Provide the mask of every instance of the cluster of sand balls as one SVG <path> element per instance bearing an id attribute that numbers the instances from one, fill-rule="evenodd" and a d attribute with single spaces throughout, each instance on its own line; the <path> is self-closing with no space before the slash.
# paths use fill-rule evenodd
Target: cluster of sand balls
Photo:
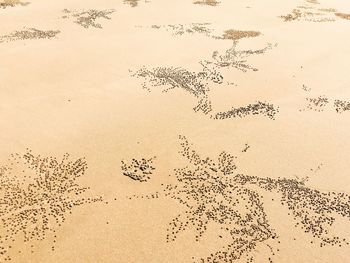
<path id="1" fill-rule="evenodd" d="M 207 114 L 211 112 L 212 110 L 212 105 L 211 101 L 208 96 L 203 96 L 198 100 L 198 104 L 192 109 L 196 112 L 204 112 L 202 113 Z"/>
<path id="2" fill-rule="evenodd" d="M 71 11 L 67 9 L 62 10 L 66 14 L 61 18 L 68 18 L 72 17 L 77 19 L 73 22 L 85 28 L 93 27 L 102 29 L 102 25 L 96 22 L 97 19 L 101 19 L 101 18 L 110 20 L 111 19 L 110 15 L 116 11 L 114 9 L 108 10 L 97 10 L 93 9 L 85 11 Z"/>
<path id="3" fill-rule="evenodd" d="M 341 100 L 335 100 L 334 102 L 334 106 L 337 113 L 343 113 L 345 111 L 349 111 L 350 109 L 350 103 L 349 101 Z"/>
<path id="4" fill-rule="evenodd" d="M 249 70 L 257 71 L 257 69 L 251 66 L 246 63 L 246 58 L 255 54 L 262 54 L 272 47 L 271 43 L 262 49 L 254 50 L 235 50 L 239 39 L 255 37 L 259 36 L 261 33 L 257 31 L 246 31 L 230 29 L 225 31 L 222 37 L 211 36 L 217 39 L 229 40 L 233 40 L 233 46 L 221 54 L 217 50 L 212 54 L 212 60 L 205 60 L 198 62 L 202 65 L 202 70 L 198 72 L 194 72 L 178 67 L 158 67 L 150 69 L 143 67 L 131 75 L 135 77 L 144 79 L 142 86 L 151 93 L 151 87 L 163 87 L 163 93 L 176 88 L 182 89 L 186 91 L 197 98 L 198 104 L 193 108 L 195 112 L 201 112 L 207 115 L 212 112 L 212 104 L 209 97 L 209 93 L 213 84 L 223 84 L 225 80 L 220 70 L 224 67 L 232 67 L 245 72 Z M 230 111 L 211 114 L 209 118 L 218 119 L 224 119 L 236 117 L 242 117 L 249 115 L 263 114 L 273 119 L 278 110 L 271 104 L 259 101 L 244 107 L 230 110 Z M 200 32 L 209 35 L 211 31 L 206 28 L 206 24 L 192 24 L 192 28 L 187 28 L 182 25 L 176 26 L 167 24 L 166 28 L 170 27 L 171 29 L 180 34 L 187 32 Z M 159 26 L 151 26 L 158 29 L 165 26 Z"/>
<path id="5" fill-rule="evenodd" d="M 304 111 L 308 110 L 320 112 L 324 111 L 325 107 L 329 104 L 329 100 L 327 97 L 323 96 L 319 96 L 315 98 L 306 98 L 307 104 L 306 108 L 305 108 L 299 111 Z"/>
<path id="6" fill-rule="evenodd" d="M 301 111 L 305 111 L 307 110 L 312 111 L 323 112 L 330 104 L 332 100 L 324 96 L 319 96 L 315 98 L 306 98 L 307 104 L 306 108 L 299 110 Z M 333 106 L 336 112 L 338 113 L 342 113 L 350 110 L 350 102 L 345 100 L 335 99 L 333 102 Z"/>
<path id="7" fill-rule="evenodd" d="M 223 40 L 230 40 L 233 42 L 231 47 L 222 54 L 215 50 L 212 55 L 212 60 L 207 60 L 204 62 L 208 65 L 211 65 L 218 68 L 231 67 L 239 70 L 243 72 L 247 72 L 248 70 L 257 71 L 259 70 L 253 67 L 247 63 L 247 57 L 253 55 L 264 54 L 268 50 L 272 48 L 272 45 L 269 43 L 263 48 L 255 50 L 237 50 L 238 41 L 244 38 L 248 38 L 257 37 L 262 34 L 258 31 L 247 31 L 243 30 L 229 29 L 230 30 L 225 30 L 222 36 L 213 36 L 213 38 Z"/>
<path id="8" fill-rule="evenodd" d="M 33 28 L 29 28 L 29 29 L 18 31 L 16 31 L 8 35 L 6 35 L 0 36 L 0 42 L 11 41 L 23 40 L 32 39 L 44 39 L 44 38 L 48 39 L 53 38 L 58 34 L 61 32 L 58 30 L 48 30 L 46 31 Z"/>
<path id="9" fill-rule="evenodd" d="M 89 203 L 101 201 L 101 198 L 87 198 L 82 195 L 90 188 L 80 186 L 77 179 L 85 174 L 87 168 L 87 164 L 85 160 L 81 158 L 74 161 L 69 161 L 69 156 L 67 153 L 60 161 L 54 157 L 48 157 L 34 156 L 29 150 L 23 155 L 17 154 L 13 154 L 9 160 L 9 164 L 0 169 L 0 201 L 1 205 L 0 216 L 0 220 L 2 227 L 0 231 L 0 254 L 4 257 L 4 261 L 12 259 L 6 256 L 7 252 L 11 247 L 11 243 L 22 238 L 24 242 L 29 242 L 33 240 L 43 240 L 49 235 L 54 233 L 56 228 L 66 221 L 66 217 L 75 207 Z"/>
<path id="10" fill-rule="evenodd" d="M 231 118 L 242 118 L 246 117 L 250 115 L 262 115 L 267 117 L 271 119 L 275 119 L 275 115 L 278 113 L 279 109 L 272 104 L 265 102 L 258 101 L 258 102 L 244 106 L 236 108 L 232 108 L 231 110 L 223 112 L 219 112 L 214 115 L 213 118 L 215 119 L 219 119 L 221 120 Z"/>
<path id="11" fill-rule="evenodd" d="M 192 72 L 182 68 L 166 67 L 159 67 L 151 69 L 142 68 L 132 75 L 138 78 L 144 78 L 145 80 L 143 85 L 146 90 L 151 91 L 150 85 L 152 87 L 157 87 L 161 86 L 165 87 L 161 92 L 167 92 L 171 90 L 176 88 L 181 89 L 189 93 L 198 99 L 198 105 L 194 107 L 194 111 L 201 111 L 207 114 L 211 111 L 211 103 L 208 97 L 209 87 L 210 82 L 218 84 L 223 84 L 223 77 L 219 72 L 214 70 L 212 71 L 204 67 L 202 71 L 198 72 Z"/>
<path id="12" fill-rule="evenodd" d="M 176 183 L 164 186 L 163 193 L 154 195 L 154 199 L 162 195 L 166 197 L 174 199 L 186 207 L 186 210 L 175 218 L 170 222 L 166 239 L 169 242 L 175 241 L 180 234 L 187 230 L 194 230 L 196 233 L 195 240 L 200 241 L 208 230 L 208 226 L 213 223 L 219 225 L 222 230 L 230 236 L 229 244 L 223 246 L 221 250 L 214 252 L 206 257 L 201 258 L 198 262 L 205 262 L 209 263 L 220 262 L 232 262 L 236 260 L 246 258 L 249 260 L 253 260 L 251 253 L 255 250 L 259 243 L 263 243 L 269 240 L 271 241 L 276 238 L 276 234 L 269 223 L 263 205 L 262 198 L 259 193 L 244 186 L 235 183 L 230 176 L 235 173 L 236 167 L 235 161 L 236 157 L 228 153 L 222 152 L 215 161 L 209 158 L 201 158 L 191 147 L 185 136 L 179 136 L 182 149 L 180 153 L 188 160 L 189 164 L 186 168 L 175 169 Z M 219 234 L 217 238 L 223 238 Z"/>
<path id="13" fill-rule="evenodd" d="M 192 148 L 185 136 L 179 136 L 181 147 L 180 153 L 188 162 L 186 167 L 173 170 L 177 181 L 163 186 L 162 190 L 151 195 L 141 196 L 148 199 L 167 197 L 175 200 L 184 206 L 185 210 L 172 220 L 169 224 L 166 238 L 167 242 L 174 242 L 183 231 L 194 230 L 196 234 L 195 240 L 199 241 L 204 238 L 209 226 L 215 224 L 230 237 L 227 245 L 205 257 L 201 258 L 198 262 L 212 263 L 217 262 L 232 262 L 243 259 L 247 262 L 256 262 L 253 254 L 260 244 L 269 247 L 271 253 L 267 262 L 273 262 L 274 251 L 278 245 L 278 236 L 268 220 L 269 215 L 265 212 L 263 191 L 279 194 L 280 198 L 271 200 L 286 206 L 291 213 L 296 228 L 300 228 L 312 238 L 311 243 L 318 243 L 320 247 L 329 245 L 334 246 L 349 245 L 348 241 L 337 234 L 333 233 L 334 222 L 340 218 L 350 219 L 350 196 L 344 193 L 324 192 L 307 187 L 304 182 L 293 179 L 277 178 L 264 178 L 236 173 L 236 157 L 226 152 L 222 152 L 216 160 L 208 157 L 202 157 Z M 222 238 L 222 234 L 218 232 L 218 238 Z M 243 152 L 250 146 L 246 144 Z M 134 199 L 140 196 L 133 196 Z"/>
<path id="14" fill-rule="evenodd" d="M 218 84 L 222 84 L 224 79 L 218 70 L 214 68 L 210 68 L 203 64 L 203 70 L 197 73 L 180 68 L 166 67 L 158 67 L 150 70 L 143 67 L 132 75 L 138 78 L 144 78 L 145 80 L 143 87 L 149 91 L 151 91 L 150 85 L 152 87 L 164 86 L 163 92 L 167 92 L 175 88 L 183 89 L 197 98 L 198 102 L 194 109 L 195 112 L 202 112 L 205 114 L 212 112 L 212 105 L 208 95 L 209 91 L 209 82 Z M 258 102 L 224 112 L 219 112 L 211 116 L 211 118 L 216 119 L 241 118 L 250 115 L 263 115 L 273 119 L 278 112 L 278 108 L 269 103 L 258 101 Z"/>
<path id="15" fill-rule="evenodd" d="M 289 179 L 281 178 L 277 179 L 267 178 L 262 178 L 254 176 L 240 175 L 236 175 L 235 178 L 236 183 L 247 185 L 256 185 L 265 190 L 279 193 L 281 196 L 280 203 L 285 206 L 292 212 L 294 220 L 296 221 L 295 227 L 299 227 L 304 230 L 305 233 L 311 234 L 315 241 L 319 241 L 321 247 L 327 245 L 336 245 L 340 246 L 349 244 L 347 240 L 331 233 L 331 228 L 338 217 L 342 217 L 350 219 L 350 195 L 344 193 L 328 192 L 322 192 L 318 190 L 312 189 L 306 186 L 305 182 L 301 182 L 294 179 Z"/>
<path id="16" fill-rule="evenodd" d="M 152 178 L 150 177 L 155 169 L 153 165 L 153 161 L 155 157 L 148 159 L 143 158 L 139 160 L 135 159 L 132 159 L 130 164 L 129 165 L 126 161 L 122 161 L 122 163 L 121 167 L 123 175 L 128 177 L 135 181 L 144 182 L 145 182 Z"/>
<path id="17" fill-rule="evenodd" d="M 212 110 L 212 105 L 208 96 L 209 90 L 209 82 L 219 84 L 223 84 L 223 78 L 219 71 L 214 68 L 210 69 L 205 65 L 203 65 L 203 70 L 197 73 L 180 68 L 166 67 L 158 67 L 150 70 L 143 67 L 132 75 L 146 80 L 143 85 L 148 91 L 152 91 L 149 85 L 152 87 L 164 86 L 163 92 L 167 92 L 175 88 L 179 88 L 184 90 L 196 97 L 198 99 L 198 103 L 194 108 L 195 112 L 201 111 L 205 114 L 209 114 Z M 211 116 L 214 119 L 224 119 L 240 117 L 241 118 L 250 115 L 263 115 L 273 119 L 278 112 L 278 108 L 274 107 L 274 105 L 269 103 L 258 101 L 258 102 L 224 112 L 219 112 Z"/>
<path id="18" fill-rule="evenodd" d="M 198 98 L 206 94 L 209 90 L 207 83 L 203 80 L 209 80 L 214 79 L 215 81 L 219 77 L 204 71 L 198 73 L 189 71 L 185 69 L 176 67 L 157 67 L 149 70 L 149 69 L 143 67 L 134 74 L 133 76 L 145 78 L 152 87 L 164 86 L 168 87 L 162 91 L 167 92 L 172 89 L 177 88 L 183 89 Z"/>

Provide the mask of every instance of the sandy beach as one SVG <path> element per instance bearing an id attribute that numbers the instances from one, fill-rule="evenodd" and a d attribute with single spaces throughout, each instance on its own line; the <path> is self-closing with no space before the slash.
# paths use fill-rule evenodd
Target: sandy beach
<path id="1" fill-rule="evenodd" d="M 0 262 L 23 262 L 180 263 L 309 263 L 350 262 L 350 73 L 350 3 L 343 0 L 232 1 L 228 0 L 77 0 L 73 1 L 31 0 L 18 1 L 0 0 L 0 156 Z"/>

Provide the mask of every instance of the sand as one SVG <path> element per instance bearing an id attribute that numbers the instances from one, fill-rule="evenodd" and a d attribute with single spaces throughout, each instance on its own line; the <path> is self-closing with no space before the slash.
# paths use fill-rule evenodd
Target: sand
<path id="1" fill-rule="evenodd" d="M 251 262 L 300 263 L 350 262 L 350 180 L 348 174 L 350 166 L 350 78 L 348 66 L 350 59 L 350 4 L 342 0 L 296 1 L 240 1 L 144 0 L 8 1 L 0 0 L 0 119 L 2 127 L 0 138 L 0 262 L 101 262 L 106 263 Z"/>

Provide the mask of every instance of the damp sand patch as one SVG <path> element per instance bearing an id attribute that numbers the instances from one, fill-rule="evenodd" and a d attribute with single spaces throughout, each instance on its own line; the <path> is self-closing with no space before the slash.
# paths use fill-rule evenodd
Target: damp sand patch
<path id="1" fill-rule="evenodd" d="M 131 7 L 137 7 L 139 4 L 141 0 L 124 0 L 123 3 L 130 6 Z M 151 1 L 144 0 L 144 3 L 148 3 Z"/>
<path id="2" fill-rule="evenodd" d="M 126 4 L 131 5 L 129 6 L 134 7 L 138 6 L 138 4 L 139 0 L 124 0 L 123 3 Z"/>
<path id="3" fill-rule="evenodd" d="M 336 16 L 343 19 L 350 20 L 350 14 L 342 13 L 335 13 Z"/>
<path id="4" fill-rule="evenodd" d="M 257 31 L 246 31 L 240 30 L 230 29 L 225 31 L 221 39 L 227 39 L 235 41 L 237 41 L 241 39 L 246 38 L 257 37 L 261 35 L 261 33 Z"/>

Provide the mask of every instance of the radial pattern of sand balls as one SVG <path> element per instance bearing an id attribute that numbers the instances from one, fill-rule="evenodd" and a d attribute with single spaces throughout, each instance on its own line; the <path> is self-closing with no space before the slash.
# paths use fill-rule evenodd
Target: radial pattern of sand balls
<path id="1" fill-rule="evenodd" d="M 168 185 L 166 188 L 166 195 L 187 206 L 186 212 L 181 214 L 171 222 L 168 230 L 167 241 L 174 241 L 181 232 L 191 227 L 195 228 L 197 233 L 195 238 L 198 242 L 205 233 L 210 223 L 218 224 L 222 230 L 229 232 L 232 242 L 220 250 L 200 260 L 200 262 L 231 262 L 250 255 L 251 251 L 260 243 L 268 240 L 276 235 L 269 223 L 259 193 L 234 183 L 229 177 L 235 172 L 236 166 L 235 161 L 236 157 L 224 152 L 221 153 L 216 161 L 209 158 L 202 158 L 193 150 L 185 137 L 180 136 L 182 149 L 181 154 L 189 161 L 190 165 L 184 168 L 176 169 L 175 174 L 178 181 L 177 185 Z"/>
<path id="2" fill-rule="evenodd" d="M 268 50 L 272 48 L 272 44 L 269 44 L 265 47 L 261 49 L 255 50 L 237 50 L 237 43 L 235 40 L 232 47 L 228 49 L 224 52 L 222 54 L 218 51 L 214 51 L 212 55 L 212 60 L 204 60 L 208 67 L 211 65 L 217 68 L 231 67 L 239 70 L 243 72 L 247 72 L 248 70 L 257 71 L 259 70 L 253 67 L 247 63 L 247 58 L 252 55 L 264 54 Z"/>
<path id="3" fill-rule="evenodd" d="M 22 240 L 24 243 L 36 240 L 43 240 L 54 233 L 59 226 L 65 222 L 67 216 L 73 211 L 75 207 L 90 203 L 101 201 L 101 198 L 86 197 L 86 192 L 90 189 L 79 185 L 78 178 L 84 175 L 87 169 L 87 164 L 83 157 L 72 162 L 67 154 L 60 160 L 54 157 L 43 157 L 34 155 L 29 150 L 24 155 L 13 154 L 8 161 L 8 165 L 1 167 L 0 172 L 0 219 L 2 227 L 0 233 L 0 259 L 7 260 L 11 259 L 7 254 L 11 246 L 12 242 Z"/>
<path id="4" fill-rule="evenodd" d="M 191 147 L 185 136 L 180 136 L 181 149 L 181 153 L 189 162 L 188 166 L 174 170 L 177 183 L 165 185 L 161 193 L 144 196 L 149 199 L 154 198 L 158 198 L 162 196 L 173 199 L 186 207 L 186 211 L 180 214 L 170 222 L 167 232 L 166 241 L 171 242 L 175 241 L 183 232 L 190 229 L 196 231 L 195 240 L 198 242 L 204 238 L 210 224 L 217 224 L 221 230 L 227 233 L 230 237 L 231 241 L 220 250 L 212 253 L 209 255 L 194 261 L 211 263 L 218 262 L 232 262 L 241 259 L 245 259 L 252 263 L 254 259 L 252 253 L 260 243 L 269 248 L 271 254 L 269 259 L 270 263 L 274 254 L 268 241 L 273 242 L 277 237 L 275 232 L 269 223 L 265 210 L 263 206 L 262 198 L 257 191 L 251 190 L 244 186 L 235 184 L 231 177 L 235 173 L 236 167 L 236 157 L 226 152 L 222 152 L 216 160 L 208 158 L 201 158 Z"/>
<path id="5" fill-rule="evenodd" d="M 230 242 L 220 250 L 198 260 L 194 259 L 194 262 L 233 262 L 237 260 L 247 260 L 243 262 L 260 262 L 254 256 L 254 251 L 262 246 L 269 248 L 270 254 L 266 262 L 273 262 L 273 257 L 278 250 L 279 236 L 269 222 L 269 215 L 266 211 L 264 202 L 267 198 L 265 194 L 269 192 L 277 194 L 280 198 L 272 201 L 288 208 L 292 216 L 286 214 L 286 219 L 294 222 L 295 227 L 304 231 L 311 239 L 311 243 L 317 243 L 321 248 L 328 245 L 335 246 L 349 245 L 348 240 L 332 230 L 335 222 L 341 218 L 350 219 L 350 195 L 344 193 L 330 192 L 324 192 L 307 187 L 304 180 L 300 181 L 294 179 L 276 178 L 265 178 L 237 173 L 237 157 L 223 151 L 216 160 L 208 157 L 202 157 L 192 148 L 185 136 L 179 136 L 181 147 L 181 155 L 189 162 L 186 167 L 175 169 L 176 182 L 163 186 L 162 190 L 154 194 L 142 196 L 148 199 L 168 197 L 175 200 L 184 206 L 185 211 L 181 213 L 170 222 L 167 232 L 166 242 L 174 242 L 185 231 L 194 230 L 196 234 L 195 239 L 198 243 L 203 239 L 210 225 L 216 224 L 230 236 Z M 247 148 L 247 145 L 242 152 L 246 152 Z"/>

